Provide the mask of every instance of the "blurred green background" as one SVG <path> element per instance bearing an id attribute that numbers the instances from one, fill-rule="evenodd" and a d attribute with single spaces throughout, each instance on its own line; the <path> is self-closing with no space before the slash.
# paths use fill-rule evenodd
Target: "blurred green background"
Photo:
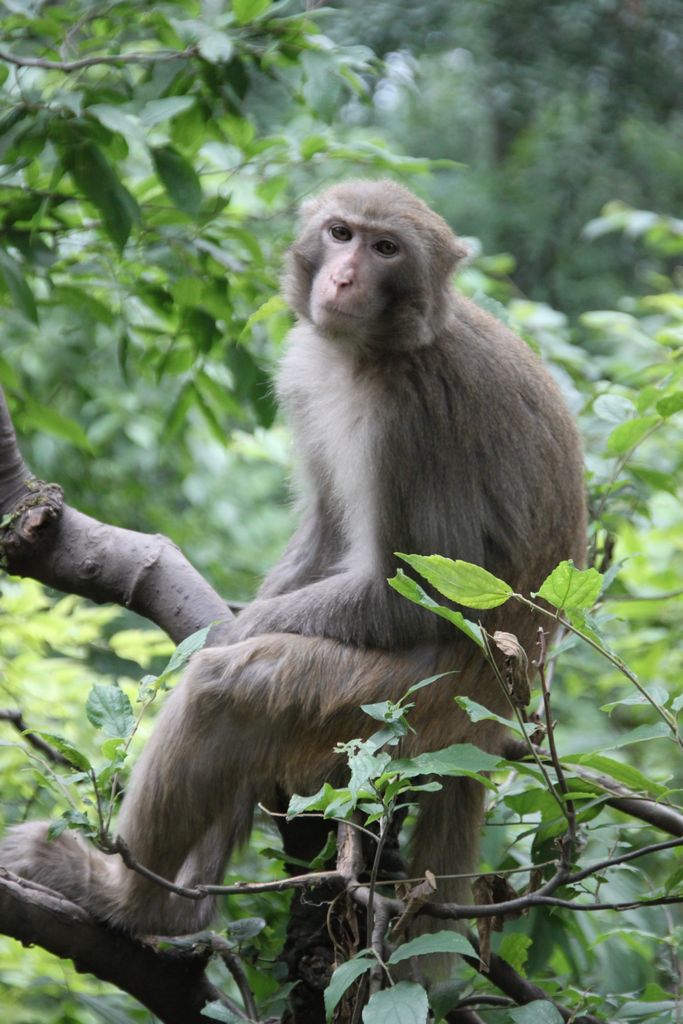
<path id="1" fill-rule="evenodd" d="M 27 460 L 36 475 L 62 484 L 70 504 L 109 523 L 168 534 L 226 598 L 246 599 L 281 549 L 293 522 L 288 483 L 292 451 L 272 400 L 271 375 L 291 320 L 277 294 L 279 269 L 303 196 L 345 176 L 391 176 L 419 192 L 468 240 L 472 254 L 457 286 L 514 327 L 542 354 L 561 384 L 584 432 L 591 513 L 591 555 L 611 584 L 593 622 L 675 723 L 683 703 L 680 663 L 683 551 L 680 505 L 683 309 L 683 5 L 677 0 L 579 0 L 338 2 L 323 6 L 253 0 L 159 3 L 13 0 L 0 6 L 0 375 Z M 21 708 L 29 725 L 59 733 L 97 757 L 100 744 L 82 710 L 92 682 L 119 683 L 134 699 L 137 680 L 148 667 L 158 671 L 170 646 L 133 616 L 44 593 L 36 584 L 3 579 L 0 609 L 0 705 Z M 605 1020 L 668 1022 L 680 1017 L 679 917 L 668 907 L 606 914 L 532 913 L 496 940 L 513 964 L 567 1004 L 603 1015 Z M 607 754 L 640 793 L 680 803 L 681 745 L 611 664 L 576 643 L 561 653 L 555 673 L 555 708 L 562 753 Z M 0 938 L 0 981 L 7 1024 L 149 1021 L 149 1013 L 45 954 Z M 531 844 L 548 795 L 521 779 L 502 779 L 484 842 L 485 867 L 496 868 L 542 856 Z M 5 819 L 63 811 L 64 799 L 5 722 L 0 724 Z M 230 901 L 230 915 L 267 917 L 248 969 L 263 1012 L 278 1012 L 286 993 L 269 965 L 284 927 L 286 900 Z M 597 889 L 604 900 L 680 892 L 682 872 L 666 854 L 611 873 Z M 585 826 L 590 859 L 666 837 L 600 806 Z M 263 824 L 236 876 L 260 877 L 279 864 L 254 852 L 277 844 L 272 829 Z M 486 986 L 465 967 L 453 988 L 457 996 Z M 486 1022 L 524 1021 L 496 1008 L 480 1011 Z"/>

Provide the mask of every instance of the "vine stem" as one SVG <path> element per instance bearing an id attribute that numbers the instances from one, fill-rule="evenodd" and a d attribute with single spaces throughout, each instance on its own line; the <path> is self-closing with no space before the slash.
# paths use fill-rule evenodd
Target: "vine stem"
<path id="1" fill-rule="evenodd" d="M 535 611 L 562 624 L 569 631 L 581 639 L 604 657 L 622 673 L 635 687 L 647 702 L 651 705 L 666 724 L 672 733 L 674 739 L 683 747 L 683 742 L 680 737 L 675 722 L 666 710 L 654 700 L 634 674 L 620 658 L 594 640 L 575 626 L 568 620 L 560 616 L 559 611 L 554 613 L 518 593 L 513 593 L 511 596 Z"/>

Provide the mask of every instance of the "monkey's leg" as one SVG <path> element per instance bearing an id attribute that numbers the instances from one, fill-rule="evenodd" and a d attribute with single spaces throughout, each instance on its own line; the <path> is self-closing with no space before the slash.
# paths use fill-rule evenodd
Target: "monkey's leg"
<path id="1" fill-rule="evenodd" d="M 166 701 L 154 733 L 133 772 L 118 830 L 136 861 L 161 876 L 184 885 L 218 883 L 233 847 L 248 836 L 255 799 L 268 799 L 277 784 L 290 791 L 311 791 L 341 763 L 333 751 L 334 742 L 368 734 L 375 725 L 360 709 L 361 704 L 385 698 L 399 699 L 413 682 L 449 666 L 453 655 L 429 648 L 398 654 L 352 648 L 331 640 L 276 633 L 202 652 L 193 659 L 189 672 Z M 211 900 L 194 901 L 171 893 L 123 865 L 119 857 L 103 855 L 67 832 L 52 843 L 47 841 L 45 824 L 35 823 L 13 829 L 0 850 L 0 863 L 56 889 L 88 908 L 95 915 L 138 933 L 184 933 L 204 927 L 212 915 Z M 454 711 L 449 688 L 438 693 L 432 686 L 434 706 L 420 708 L 423 727 L 411 746 L 423 749 L 455 741 L 454 723 L 464 717 Z"/>
<path id="2" fill-rule="evenodd" d="M 308 774 L 322 772 L 319 749 L 305 734 L 315 730 L 323 699 L 333 704 L 330 689 L 335 687 L 339 658 L 335 661 L 326 650 L 340 647 L 333 642 L 308 640 L 293 636 L 265 636 L 227 647 L 205 650 L 195 657 L 185 678 L 167 698 L 151 738 L 136 765 L 124 801 L 118 829 L 134 860 L 158 875 L 185 886 L 219 882 L 231 849 L 248 836 L 256 798 L 268 799 L 277 782 L 293 777 L 305 783 Z M 169 892 L 123 864 L 121 857 L 103 854 L 69 831 L 49 842 L 46 823 L 36 822 L 11 829 L 0 848 L 0 864 L 63 893 L 103 919 L 137 933 L 186 933 L 205 926 L 213 913 L 212 900 L 195 901 Z M 297 740 L 304 744 L 304 755 L 295 753 Z M 331 738 L 325 746 L 328 761 L 333 743 Z"/>
<path id="3" fill-rule="evenodd" d="M 194 660 L 186 676 L 166 700 L 152 736 L 133 771 L 117 829 L 135 861 L 162 877 L 186 886 L 219 882 L 232 846 L 248 837 L 254 802 L 273 773 L 268 740 L 267 709 L 248 699 L 255 686 L 261 693 L 278 673 L 274 660 L 260 657 L 256 640 L 245 644 L 207 650 Z M 188 933 L 204 926 L 213 914 L 212 899 L 195 901 L 171 893 L 123 864 L 120 856 L 105 855 L 72 833 L 64 833 L 52 842 L 47 839 L 47 823 L 37 822 L 11 829 L 0 848 L 0 864 L 59 891 L 83 905 L 96 916 L 136 933 Z"/>

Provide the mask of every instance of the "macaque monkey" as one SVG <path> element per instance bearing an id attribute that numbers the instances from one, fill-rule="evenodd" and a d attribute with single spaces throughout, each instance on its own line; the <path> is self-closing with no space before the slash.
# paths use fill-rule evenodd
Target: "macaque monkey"
<path id="1" fill-rule="evenodd" d="M 387 180 L 338 184 L 303 204 L 300 235 L 288 254 L 283 290 L 297 317 L 278 375 L 277 393 L 292 430 L 302 473 L 300 526 L 255 599 L 234 621 L 227 645 L 196 654 L 186 676 L 166 701 L 152 737 L 134 769 L 117 828 L 135 859 L 152 871 L 185 886 L 220 882 L 232 849 L 249 836 L 254 804 L 271 801 L 276 790 L 309 793 L 340 771 L 333 745 L 374 731 L 360 705 L 402 697 L 414 682 L 437 673 L 453 673 L 416 693 L 411 733 L 403 742 L 402 757 L 464 741 L 500 752 L 504 731 L 492 721 L 473 725 L 452 699 L 465 694 L 502 715 L 509 714 L 507 700 L 475 644 L 448 623 L 396 594 L 385 581 L 399 567 L 394 552 L 436 553 L 480 564 L 525 594 L 535 590 L 561 559 L 583 560 L 585 528 L 581 454 L 576 431 L 556 385 L 527 345 L 494 318 L 453 290 L 450 277 L 466 250 L 445 222 L 409 191 Z M 102 919 L 133 933 L 184 934 L 205 927 L 214 913 L 211 899 L 195 901 L 170 893 L 68 832 L 48 842 L 45 823 L 28 823 L 10 831 L 0 852 L 0 863 L 63 893 Z M 424 794 L 414 837 L 412 873 L 454 874 L 473 871 L 482 813 L 481 787 L 467 779 L 447 779 L 439 793 Z M 485 627 L 513 632 L 533 658 L 538 622 L 529 611 L 512 601 L 485 616 Z M 443 899 L 465 898 L 463 887 L 446 882 L 438 890 Z"/>

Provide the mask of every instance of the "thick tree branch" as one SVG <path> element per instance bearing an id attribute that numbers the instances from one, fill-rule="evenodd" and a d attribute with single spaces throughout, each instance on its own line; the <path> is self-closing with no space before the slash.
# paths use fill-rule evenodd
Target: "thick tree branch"
<path id="1" fill-rule="evenodd" d="M 199 1014 L 206 1002 L 223 999 L 220 993 L 206 978 L 204 972 L 211 951 L 193 952 L 157 949 L 151 944 L 132 939 L 97 922 L 78 906 L 45 888 L 18 878 L 0 868 L 0 931 L 27 945 L 36 943 L 63 959 L 71 959 L 78 971 L 91 973 L 129 993 L 147 1007 L 165 1024 L 206 1024 L 207 1018 Z"/>
<path id="2" fill-rule="evenodd" d="M 553 1003 L 564 1021 L 571 1021 L 575 1024 L 600 1024 L 599 1020 L 591 1014 L 581 1015 L 576 1015 L 560 1004 L 550 999 L 547 993 L 517 972 L 506 960 L 494 953 L 490 953 L 487 970 L 481 970 L 480 961 L 468 958 L 468 962 L 478 970 L 506 995 L 510 997 L 516 1004 L 523 1005 L 538 1000 L 547 1000 Z M 470 936 L 470 940 L 477 949 L 477 942 Z"/>
<path id="3" fill-rule="evenodd" d="M 674 836 L 683 837 L 683 814 L 670 805 L 640 796 L 609 777 L 572 761 L 566 764 L 566 768 L 576 775 L 604 789 L 610 795 L 606 801 L 607 805 L 628 815 L 636 818 Z M 523 760 L 528 754 L 528 747 L 523 743 L 511 738 L 506 745 L 505 756 L 508 760 Z M 540 749 L 538 754 L 546 755 Z"/>
<path id="4" fill-rule="evenodd" d="M 630 796 L 616 797 L 607 800 L 608 805 L 632 817 L 637 818 L 654 826 L 663 831 L 675 836 L 683 837 L 683 815 L 672 807 L 648 799 Z M 614 786 L 614 792 L 622 787 Z"/>
<path id="5" fill-rule="evenodd" d="M 4 524 L 0 532 L 0 558 L 7 571 L 16 575 L 30 577 L 64 592 L 78 594 L 98 603 L 114 603 L 129 608 L 156 623 L 176 642 L 212 622 L 221 622 L 232 618 L 232 613 L 224 601 L 191 565 L 174 544 L 165 536 L 145 534 L 105 524 L 81 513 L 64 503 L 60 488 L 53 484 L 43 484 L 32 475 L 21 456 L 4 396 L 0 389 L 0 516 Z M 221 635 L 218 627 L 214 639 Z"/>

